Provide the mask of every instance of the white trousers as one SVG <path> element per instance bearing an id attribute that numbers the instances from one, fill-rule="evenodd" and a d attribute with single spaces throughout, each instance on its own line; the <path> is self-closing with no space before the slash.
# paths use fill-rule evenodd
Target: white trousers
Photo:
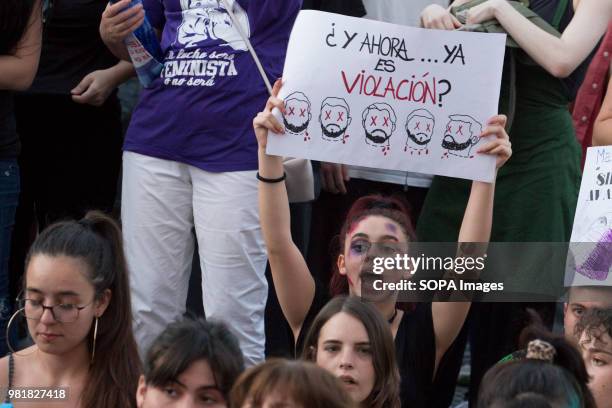
<path id="1" fill-rule="evenodd" d="M 238 337 L 247 366 L 263 361 L 265 344 L 264 323 L 264 312 L 267 296 L 267 285 L 265 277 L 266 255 L 259 219 L 255 171 L 211 173 L 183 163 L 155 158 L 126 151 L 123 156 L 122 221 L 125 251 L 129 268 L 135 334 L 142 357 L 155 338 L 167 325 L 184 315 L 194 247 L 192 228 L 195 227 L 201 263 L 203 302 L 207 318 L 225 321 Z"/>

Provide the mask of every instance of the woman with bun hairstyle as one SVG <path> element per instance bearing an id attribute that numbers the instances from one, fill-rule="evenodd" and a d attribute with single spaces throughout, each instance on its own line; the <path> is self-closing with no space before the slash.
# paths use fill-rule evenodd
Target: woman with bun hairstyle
<path id="1" fill-rule="evenodd" d="M 134 407 L 137 383 L 141 368 L 133 335 L 128 274 L 122 247 L 121 231 L 112 219 L 100 213 L 91 212 L 79 221 L 61 222 L 50 226 L 37 237 L 27 257 L 22 291 L 18 299 L 19 310 L 11 317 L 11 322 L 20 316 L 26 318 L 29 333 L 35 344 L 21 351 L 11 353 L 0 361 L 0 388 L 4 390 L 28 388 L 59 387 L 66 391 L 65 399 L 55 406 L 88 408 Z M 4 402 L 12 402 L 8 391 Z M 52 402 L 45 402 L 46 406 L 54 406 Z M 19 398 L 13 401 L 20 407 Z"/>
<path id="2" fill-rule="evenodd" d="M 523 349 L 507 357 L 487 371 L 481 383 L 477 404 L 477 408 L 545 407 L 598 408 L 588 386 L 589 376 L 580 353 L 569 340 L 562 336 L 557 336 L 538 326 L 525 328 L 521 336 L 521 344 Z"/>

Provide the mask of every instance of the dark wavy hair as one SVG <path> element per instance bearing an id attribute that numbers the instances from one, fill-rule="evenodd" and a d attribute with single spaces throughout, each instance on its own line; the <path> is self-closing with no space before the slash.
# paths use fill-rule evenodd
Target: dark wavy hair
<path id="1" fill-rule="evenodd" d="M 612 338 L 612 309 L 593 309 L 586 311 L 581 317 L 577 323 L 575 329 L 575 335 L 579 336 L 585 332 L 587 341 L 593 338 L 599 338 L 606 334 Z"/>
<path id="2" fill-rule="evenodd" d="M 27 29 L 29 19 L 33 11 L 35 0 L 0 0 L 0 55 L 11 54 L 14 49 L 17 45 Z"/>
<path id="3" fill-rule="evenodd" d="M 114 220 L 99 212 L 89 212 L 81 221 L 66 221 L 51 225 L 40 234 L 32 245 L 26 258 L 26 269 L 33 257 L 43 255 L 52 257 L 65 256 L 82 260 L 86 266 L 87 278 L 94 288 L 96 299 L 100 298 L 107 289 L 111 291 L 111 299 L 105 313 L 99 318 L 95 357 L 90 367 L 81 399 L 83 406 L 89 408 L 136 407 L 135 397 L 141 366 L 132 330 L 132 318 L 128 272 L 124 254 L 120 229 Z M 92 323 L 87 344 L 92 352 L 94 328 Z M 24 277 L 24 287 L 26 287 L 27 273 Z"/>
<path id="4" fill-rule="evenodd" d="M 399 408 L 400 377 L 395 355 L 395 348 L 393 338 L 388 324 L 374 307 L 356 297 L 338 296 L 329 301 L 321 310 L 313 321 L 306 335 L 302 352 L 302 359 L 309 361 L 316 362 L 316 355 L 320 333 L 323 326 L 335 315 L 342 312 L 346 313 L 360 321 L 364 326 L 367 332 L 372 352 L 373 365 L 376 376 L 373 389 L 362 405 L 373 408 Z"/>
<path id="5" fill-rule="evenodd" d="M 146 383 L 155 387 L 163 387 L 175 381 L 193 363 L 199 360 L 206 360 L 212 371 L 217 387 L 227 398 L 234 383 L 244 369 L 244 363 L 238 340 L 223 323 L 211 321 L 187 319 L 170 324 L 154 341 L 146 354 L 144 373 Z"/>
<path id="6" fill-rule="evenodd" d="M 409 241 L 415 241 L 416 235 L 410 217 L 409 207 L 401 198 L 393 196 L 369 195 L 357 200 L 351 207 L 348 212 L 344 223 L 337 238 L 334 247 L 335 247 L 336 257 L 344 251 L 347 234 L 361 221 L 367 217 L 372 216 L 380 216 L 385 217 L 397 223 L 401 227 L 402 231 Z M 332 296 L 348 293 L 348 283 L 346 277 L 340 274 L 336 263 L 334 262 L 334 269 L 330 283 L 330 292 Z"/>

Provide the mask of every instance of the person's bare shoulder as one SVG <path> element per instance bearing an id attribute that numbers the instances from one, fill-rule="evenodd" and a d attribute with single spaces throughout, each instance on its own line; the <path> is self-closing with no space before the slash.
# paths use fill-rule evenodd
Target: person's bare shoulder
<path id="1" fill-rule="evenodd" d="M 34 345 L 19 351 L 18 354 L 13 354 L 14 363 L 13 384 L 19 383 L 19 379 L 17 377 L 18 372 L 31 372 L 32 359 L 36 346 Z M 8 387 L 9 379 L 9 359 L 8 355 L 0 359 L 0 389 Z M 30 370 L 27 370 L 29 366 Z"/>

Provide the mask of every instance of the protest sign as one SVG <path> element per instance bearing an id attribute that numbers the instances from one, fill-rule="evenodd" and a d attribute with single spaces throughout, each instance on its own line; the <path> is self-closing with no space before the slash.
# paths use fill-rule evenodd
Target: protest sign
<path id="1" fill-rule="evenodd" d="M 570 255 L 568 259 L 568 270 L 566 274 L 566 286 L 580 286 L 589 285 L 612 286 L 612 280 L 612 146 L 603 146 L 588 148 L 572 233 L 570 248 Z"/>
<path id="2" fill-rule="evenodd" d="M 495 158 L 475 153 L 486 140 L 479 137 L 489 118 L 497 113 L 504 54 L 505 34 L 489 34 L 420 29 L 314 11 L 302 11 L 298 17 L 291 35 L 283 77 L 284 84 L 280 96 L 286 103 L 285 115 L 275 112 L 286 128 L 286 135 L 270 135 L 267 154 L 297 157 L 378 168 L 403 170 L 465 178 L 491 182 L 494 178 Z"/>

